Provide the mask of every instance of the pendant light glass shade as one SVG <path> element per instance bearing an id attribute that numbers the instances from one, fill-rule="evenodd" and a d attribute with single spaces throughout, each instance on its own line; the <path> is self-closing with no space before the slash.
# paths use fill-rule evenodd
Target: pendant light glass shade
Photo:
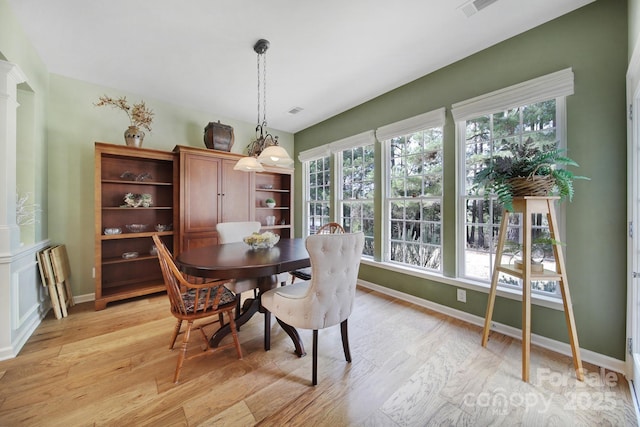
<path id="1" fill-rule="evenodd" d="M 260 39 L 254 46 L 254 50 L 257 54 L 258 86 L 258 91 L 256 139 L 248 145 L 248 156 L 239 160 L 234 167 L 234 170 L 238 170 L 250 172 L 253 171 L 260 172 L 265 170 L 261 164 L 284 167 L 291 166 L 294 162 L 288 154 L 285 149 L 278 145 L 278 137 L 272 135 L 267 131 L 266 110 L 266 52 L 270 45 L 268 41 L 264 39 Z"/>
<path id="2" fill-rule="evenodd" d="M 243 171 L 249 172 L 253 171 L 258 172 L 264 171 L 264 167 L 262 165 L 257 159 L 258 158 L 250 156 L 248 157 L 244 157 L 239 160 L 236 164 L 233 169 Z"/>
<path id="3" fill-rule="evenodd" d="M 262 151 L 258 157 L 259 162 L 267 165 L 278 166 L 284 167 L 289 166 L 295 162 L 290 157 L 287 152 L 284 148 L 278 145 L 272 145 L 267 147 Z"/>

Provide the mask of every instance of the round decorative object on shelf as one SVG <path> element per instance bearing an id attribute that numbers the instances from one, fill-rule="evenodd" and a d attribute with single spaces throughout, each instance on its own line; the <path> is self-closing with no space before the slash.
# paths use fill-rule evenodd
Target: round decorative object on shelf
<path id="1" fill-rule="evenodd" d="M 122 207 L 130 207 L 134 208 L 141 207 L 145 207 L 147 208 L 153 206 L 153 198 L 151 194 L 147 193 L 142 194 L 126 193 L 124 199 L 125 205 L 122 205 Z"/>
<path id="2" fill-rule="evenodd" d="M 131 146 L 141 148 L 145 134 L 142 130 L 135 126 L 129 126 L 127 130 L 124 133 L 125 140 L 127 146 Z"/>
<path id="3" fill-rule="evenodd" d="M 130 232 L 134 233 L 138 233 L 146 231 L 148 227 L 148 224 L 129 224 L 125 226 Z"/>
<path id="4" fill-rule="evenodd" d="M 135 251 L 131 252 L 126 252 L 122 254 L 122 258 L 125 259 L 130 259 L 137 258 L 139 255 L 139 253 Z"/>
<path id="5" fill-rule="evenodd" d="M 222 125 L 218 119 L 218 123 L 210 122 L 204 129 L 204 142 L 207 148 L 217 150 L 230 152 L 234 142 L 234 130 L 232 126 L 223 124 Z"/>

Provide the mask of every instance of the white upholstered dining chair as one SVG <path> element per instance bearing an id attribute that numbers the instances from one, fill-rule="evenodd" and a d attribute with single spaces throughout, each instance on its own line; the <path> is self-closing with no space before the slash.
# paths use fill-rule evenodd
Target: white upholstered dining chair
<path id="1" fill-rule="evenodd" d="M 347 321 L 353 307 L 359 266 L 364 244 L 364 233 L 331 234 L 317 234 L 306 237 L 306 247 L 310 256 L 312 275 L 309 281 L 300 282 L 270 290 L 262 294 L 261 301 L 264 308 L 275 315 L 279 321 L 296 328 L 313 330 L 313 349 L 312 384 L 317 385 L 317 356 L 318 330 L 341 324 L 341 330 L 343 349 L 347 362 L 352 362 L 348 342 Z"/>
<path id="2" fill-rule="evenodd" d="M 258 221 L 246 221 L 242 222 L 225 222 L 216 224 L 216 228 L 218 235 L 218 240 L 219 244 L 242 242 L 244 237 L 248 236 L 255 232 L 259 232 L 261 225 Z M 257 298 L 256 291 L 257 284 L 255 279 L 243 279 L 239 280 L 233 280 L 226 285 L 236 296 L 236 316 L 241 315 L 241 293 L 251 290 L 255 291 L 253 296 Z"/>
<path id="3" fill-rule="evenodd" d="M 259 221 L 240 221 L 236 222 L 228 222 L 218 223 L 216 227 L 218 234 L 218 240 L 220 244 L 242 242 L 244 237 L 248 236 L 255 232 L 259 232 L 261 225 Z M 240 316 L 240 294 L 250 290 L 254 290 L 254 297 L 257 297 L 256 292 L 257 286 L 256 279 L 242 279 L 235 280 L 226 285 L 230 290 L 236 294 L 237 298 L 236 316 Z M 289 275 L 285 273 L 277 277 L 278 282 L 282 282 L 287 280 Z"/>
<path id="4" fill-rule="evenodd" d="M 259 232 L 261 225 L 259 221 L 244 221 L 242 222 L 224 222 L 216 224 L 216 229 L 218 233 L 218 239 L 221 244 L 238 242 L 242 242 L 244 237 L 248 236 L 255 232 Z"/>
<path id="5" fill-rule="evenodd" d="M 315 234 L 326 234 L 345 233 L 344 228 L 338 223 L 334 222 L 330 222 L 323 225 L 317 230 Z M 290 272 L 291 276 L 291 283 L 294 283 L 296 278 L 303 280 L 311 280 L 311 268 L 307 266 L 307 268 L 296 270 Z"/>

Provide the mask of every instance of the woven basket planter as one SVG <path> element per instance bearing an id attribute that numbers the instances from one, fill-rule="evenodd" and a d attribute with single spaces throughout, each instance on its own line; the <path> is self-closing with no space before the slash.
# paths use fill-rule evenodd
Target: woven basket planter
<path id="1" fill-rule="evenodd" d="M 552 190 L 554 185 L 553 177 L 549 175 L 533 175 L 528 177 L 520 177 L 512 178 L 508 181 L 512 189 L 512 193 L 513 197 L 534 196 L 548 196 Z"/>

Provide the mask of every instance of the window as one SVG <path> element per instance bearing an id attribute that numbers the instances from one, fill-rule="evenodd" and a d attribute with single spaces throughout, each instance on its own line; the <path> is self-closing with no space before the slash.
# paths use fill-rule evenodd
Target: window
<path id="1" fill-rule="evenodd" d="M 305 195 L 306 225 L 307 234 L 314 234 L 320 226 L 332 221 L 339 222 L 347 232 L 363 231 L 365 235 L 364 255 L 373 256 L 374 228 L 374 202 L 375 140 L 374 131 L 368 131 L 299 153 L 299 158 L 303 164 L 303 174 L 307 177 L 303 190 Z M 336 200 L 335 212 L 330 210 L 332 198 L 330 184 L 332 177 L 335 184 Z M 329 164 L 331 154 L 335 155 L 335 170 L 331 170 Z"/>
<path id="2" fill-rule="evenodd" d="M 329 156 L 307 161 L 305 165 L 305 175 L 307 178 L 306 191 L 306 229 L 307 235 L 315 234 L 317 230 L 323 225 L 330 222 L 330 202 L 331 192 L 330 185 L 331 181 L 330 160 Z"/>
<path id="3" fill-rule="evenodd" d="M 442 245 L 443 141 L 444 108 L 377 129 L 378 138 L 384 143 L 386 184 L 384 192 L 385 210 L 384 216 L 385 236 L 383 240 L 384 260 L 437 272 L 442 272 Z"/>
<path id="4" fill-rule="evenodd" d="M 459 270 L 462 277 L 489 283 L 495 261 L 495 251 L 502 211 L 494 195 L 477 194 L 473 188 L 473 178 L 487 160 L 499 154 L 503 156 L 515 150 L 535 146 L 545 148 L 557 145 L 565 147 L 565 96 L 573 93 L 573 73 L 568 69 L 455 105 L 452 110 L 456 124 L 458 143 L 460 154 L 460 169 L 464 175 L 460 180 L 459 247 Z M 550 244 L 543 242 L 550 237 L 546 216 L 538 214 L 532 217 L 532 233 L 533 249 L 538 251 L 547 269 L 554 269 L 555 262 Z M 508 243 L 501 263 L 509 263 L 517 257 L 522 240 L 521 217 L 511 214 L 508 229 Z M 557 282 L 532 282 L 533 290 L 557 295 Z M 507 275 L 501 275 L 499 279 L 500 285 L 520 288 L 522 281 Z"/>
<path id="5" fill-rule="evenodd" d="M 338 173 L 337 182 L 341 184 L 338 196 L 338 203 L 339 221 L 347 232 L 363 231 L 365 235 L 365 243 L 363 254 L 372 257 L 374 253 L 374 199 L 375 145 L 372 143 L 367 145 L 353 148 L 349 148 L 338 153 L 336 157 L 338 164 L 337 168 Z"/>
<path id="6" fill-rule="evenodd" d="M 474 175 L 483 168 L 485 161 L 497 154 L 501 155 L 531 146 L 539 146 L 544 150 L 555 146 L 557 139 L 556 101 L 552 100 L 510 109 L 506 111 L 487 115 L 466 121 L 465 150 L 465 188 L 466 196 L 464 270 L 466 277 L 490 282 L 499 227 L 502 216 L 502 208 L 497 204 L 495 195 L 491 195 L 485 199 L 484 195 L 474 193 L 472 183 Z M 522 238 L 519 217 L 514 215 L 514 220 L 509 225 L 507 253 L 508 257 L 501 262 L 508 263 L 512 257 L 517 256 Z M 532 237 L 533 243 L 549 236 L 548 226 L 540 213 L 533 218 Z M 501 283 L 519 286 L 519 280 L 515 281 L 512 276 L 500 276 Z M 546 250 L 545 265 L 554 262 L 550 245 L 544 245 Z M 539 290 L 550 290 L 555 293 L 555 284 L 535 284 Z"/>

